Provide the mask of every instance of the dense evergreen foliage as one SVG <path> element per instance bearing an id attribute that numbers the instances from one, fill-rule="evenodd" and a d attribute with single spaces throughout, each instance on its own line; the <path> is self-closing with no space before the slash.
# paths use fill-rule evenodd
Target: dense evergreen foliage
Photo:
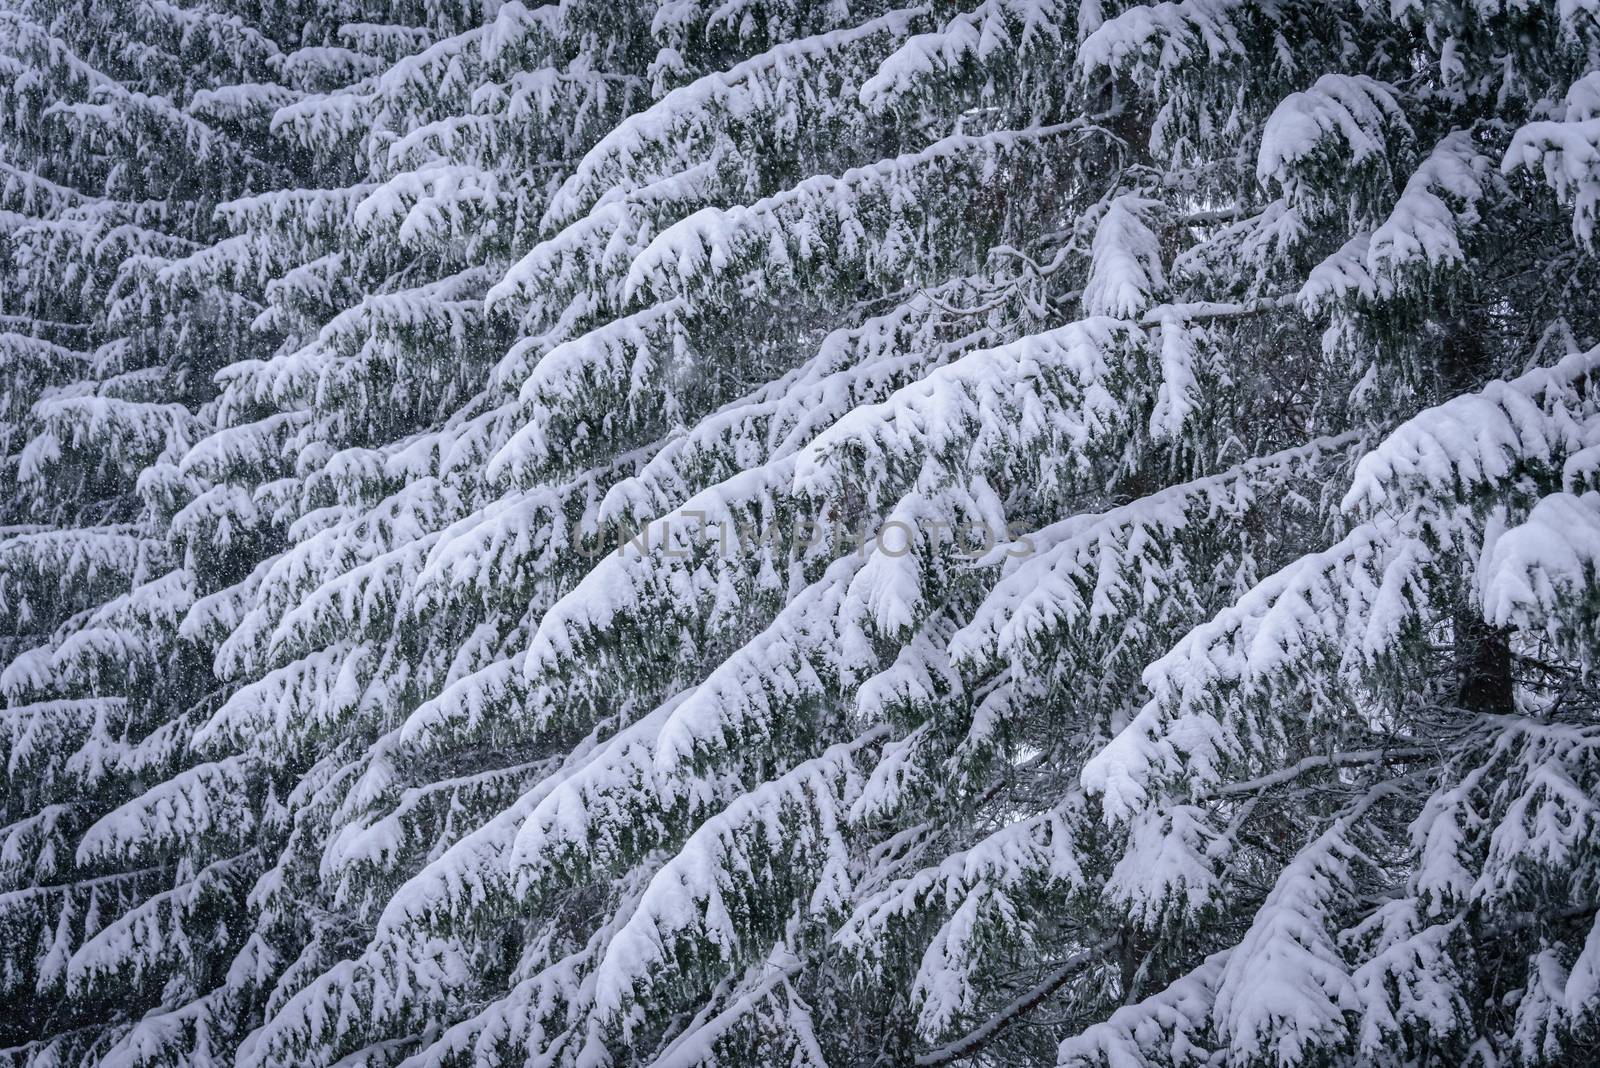
<path id="1" fill-rule="evenodd" d="M 19 1065 L 459 1066 L 1592 1064 L 1600 1045 L 1600 0 L 944 0 L 904 7 L 837 0 L 398 0 L 0 0 L 0 1062 Z"/>

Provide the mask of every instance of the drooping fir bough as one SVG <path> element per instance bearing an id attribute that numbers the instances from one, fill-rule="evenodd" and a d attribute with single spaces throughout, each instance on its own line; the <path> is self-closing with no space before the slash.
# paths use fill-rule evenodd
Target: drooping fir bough
<path id="1" fill-rule="evenodd" d="M 944 3 L 299 3 L 0 0 L 0 1062 L 19 1065 L 447 1066 L 1588 1064 L 1600 1051 L 1600 13 L 1597 0 L 1221 0 Z"/>

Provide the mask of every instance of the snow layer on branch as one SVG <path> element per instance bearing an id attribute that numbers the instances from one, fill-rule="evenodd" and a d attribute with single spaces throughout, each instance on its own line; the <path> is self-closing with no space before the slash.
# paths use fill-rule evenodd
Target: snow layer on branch
<path id="1" fill-rule="evenodd" d="M 1081 819 L 1081 795 L 1074 794 L 1046 811 L 1012 823 L 988 835 L 970 847 L 950 855 L 861 899 L 834 938 L 839 944 L 863 956 L 882 955 L 899 934 L 899 924 L 914 920 L 925 911 L 953 912 L 973 891 L 985 886 L 1018 887 L 1039 874 L 1066 889 L 1080 889 L 1088 882 L 1081 867 L 1080 842 L 1075 824 Z"/>
<path id="2" fill-rule="evenodd" d="M 799 862 L 809 869 L 781 877 L 815 885 L 809 907 L 820 912 L 842 900 L 848 889 L 847 860 L 840 836 L 845 813 L 856 792 L 856 754 L 887 736 L 887 727 L 877 727 L 850 743 L 840 744 L 747 794 L 701 826 L 652 880 L 634 913 L 617 936 L 594 972 L 596 1008 L 604 1016 L 615 1016 L 666 977 L 663 973 L 688 952 L 691 969 L 697 955 L 686 942 L 704 940 L 721 959 L 732 961 L 748 954 L 748 937 L 735 923 L 734 916 L 747 916 L 764 895 L 762 871 Z"/>
<path id="3" fill-rule="evenodd" d="M 1531 464 L 1559 471 L 1562 452 L 1587 442 L 1582 423 L 1593 413 L 1587 385 L 1600 351 L 1569 355 L 1553 368 L 1534 370 L 1510 382 L 1495 381 L 1478 393 L 1459 396 L 1406 422 L 1360 462 L 1344 507 L 1377 512 L 1377 519 L 1354 529 L 1338 546 L 1303 558 L 1264 581 L 1207 624 L 1198 627 L 1144 674 L 1154 697 L 1134 721 L 1084 767 L 1083 782 L 1091 791 L 1103 793 L 1108 816 L 1123 817 L 1143 805 L 1151 776 L 1171 777 L 1186 767 L 1191 791 L 1216 781 L 1221 763 L 1244 755 L 1245 738 L 1260 748 L 1265 724 L 1247 711 L 1272 678 L 1297 663 L 1320 662 L 1358 687 L 1361 672 L 1393 648 L 1403 631 L 1417 620 L 1432 596 L 1425 579 L 1434 554 L 1421 534 L 1444 500 L 1468 498 L 1500 486 Z"/>
<path id="4" fill-rule="evenodd" d="M 971 1014 L 980 995 L 972 976 L 982 960 L 982 927 L 987 923 L 1003 924 L 1015 937 L 1026 924 L 1015 903 L 1002 892 L 981 883 L 938 929 L 924 951 L 909 992 L 911 1003 L 918 1006 L 917 1029 L 925 1038 L 934 1039 L 945 1033 L 957 1022 Z"/>
<path id="5" fill-rule="evenodd" d="M 573 747 L 559 769 L 544 778 L 516 800 L 445 850 L 397 889 L 386 902 L 367 955 L 375 960 L 390 948 L 387 943 L 401 944 L 410 939 L 421 939 L 440 924 L 469 921 L 472 911 L 497 897 L 510 894 L 514 884 L 509 860 L 519 831 L 539 804 L 593 762 L 606 759 L 638 735 L 646 735 L 659 724 L 643 716 L 634 726 L 602 740 L 593 733 Z M 663 717 L 671 711 L 667 704 L 657 710 Z"/>
<path id="6" fill-rule="evenodd" d="M 434 1041 L 399 1064 L 398 1068 L 444 1068 L 461 1063 L 460 1058 L 469 1052 L 475 1062 L 494 1062 L 499 1051 L 506 1048 L 543 1049 L 562 1040 L 577 1013 L 588 1004 L 590 989 L 584 982 L 586 972 L 606 946 L 620 920 L 612 918 L 584 946 L 517 983 L 506 995 L 476 1014 L 445 1029 Z"/>
<path id="7" fill-rule="evenodd" d="M 392 230 L 402 244 L 421 245 L 430 240 L 451 241 L 464 234 L 468 222 L 494 210 L 504 195 L 496 175 L 476 167 L 442 162 L 403 172 L 378 185 L 357 204 L 350 219 L 355 226 L 379 237 Z"/>
<path id="8" fill-rule="evenodd" d="M 1201 917 L 1220 903 L 1223 888 L 1216 855 L 1219 837 L 1205 810 L 1196 806 L 1176 805 L 1143 811 L 1132 823 L 1126 848 L 1103 888 L 1104 897 L 1146 930 L 1156 931 L 1171 923 L 1198 923 Z"/>
<path id="9" fill-rule="evenodd" d="M 618 546 L 598 563 L 541 618 L 527 653 L 526 669 L 531 678 L 581 661 L 585 645 L 630 623 L 641 622 L 668 604 L 690 614 L 720 591 L 719 575 L 700 563 L 712 555 L 711 530 L 734 532 L 743 527 L 750 508 L 761 515 L 773 496 L 790 482 L 793 461 L 778 461 L 746 472 L 701 491 L 655 524 L 636 535 L 642 544 L 636 548 L 633 541 Z M 769 560 L 772 555 L 765 545 L 756 555 Z M 730 565 L 722 562 L 715 570 L 727 575 Z"/>
<path id="10" fill-rule="evenodd" d="M 1456 921 L 1430 924 L 1418 917 L 1414 901 L 1401 899 L 1387 902 L 1362 923 L 1339 937 L 1344 945 L 1358 946 L 1367 959 L 1351 972 L 1351 981 L 1361 1012 L 1357 1047 L 1363 1056 L 1377 1058 L 1393 1054 L 1397 1043 L 1442 1040 L 1457 1032 L 1471 1017 L 1460 992 L 1461 978 L 1451 957 L 1451 941 L 1459 935 Z"/>
<path id="11" fill-rule="evenodd" d="M 68 964 L 68 990 L 78 994 L 97 983 L 115 982 L 136 985 L 151 970 L 164 971 L 194 963 L 188 950 L 191 937 L 205 937 L 209 932 L 189 929 L 206 927 L 205 906 L 229 901 L 254 875 L 259 862 L 255 849 L 241 856 L 231 857 L 206 866 L 178 886 L 159 893 L 113 919 L 75 950 Z"/>
<path id="12" fill-rule="evenodd" d="M 921 150 L 853 169 L 837 177 L 817 174 L 789 189 L 746 206 L 703 209 L 661 232 L 630 267 L 623 292 L 629 299 L 645 293 L 668 296 L 704 289 L 736 265 L 758 256 L 780 272 L 797 269 L 844 274 L 857 270 L 873 277 L 923 276 L 944 258 L 935 254 L 966 238 L 973 223 L 960 214 L 943 216 L 942 234 L 931 232 L 928 212 L 939 200 L 933 190 L 947 190 L 952 182 L 983 184 L 1003 166 L 1047 166 L 1052 141 L 1079 128 L 1075 122 L 979 135 L 956 134 Z"/>
<path id="13" fill-rule="evenodd" d="M 1544 724 L 1510 719 L 1501 721 L 1483 762 L 1489 767 L 1480 786 L 1488 796 L 1472 799 L 1488 813 L 1493 826 L 1478 862 L 1482 865 L 1465 898 L 1480 909 L 1495 913 L 1507 912 L 1544 887 L 1560 887 L 1556 894 L 1566 900 L 1584 893 L 1576 884 L 1584 880 L 1583 863 L 1592 836 L 1600 825 L 1600 803 L 1596 802 L 1595 785 L 1600 779 L 1600 747 L 1590 732 L 1563 724 Z"/>
<path id="14" fill-rule="evenodd" d="M 1308 317 L 1317 315 L 1341 301 L 1371 303 L 1377 301 L 1380 285 L 1373 275 L 1370 264 L 1371 234 L 1362 230 L 1351 237 L 1335 252 L 1316 264 L 1307 275 L 1297 294 L 1297 303 Z"/>
<path id="15" fill-rule="evenodd" d="M 901 478 L 932 460 L 969 470 L 1002 464 L 1045 444 L 1070 467 L 1084 462 L 1084 455 L 1097 438 L 1111 436 L 1127 405 L 1112 392 L 1113 383 L 1138 365 L 1148 342 L 1144 331 L 1126 321 L 1093 317 L 995 348 L 969 353 L 895 393 L 883 403 L 855 408 L 799 453 L 794 488 L 817 497 L 835 494 L 865 474 L 869 493 L 881 493 L 888 476 Z"/>
<path id="16" fill-rule="evenodd" d="M 1165 286 L 1159 241 L 1150 226 L 1151 219 L 1163 206 L 1157 201 L 1126 194 L 1112 201 L 1098 225 L 1093 240 L 1090 272 L 1084 287 L 1083 303 L 1086 317 L 1104 316 L 1117 319 L 1138 320 L 1163 293 Z"/>
<path id="17" fill-rule="evenodd" d="M 1565 454 L 1590 444 L 1587 428 L 1599 401 L 1591 381 L 1600 369 L 1600 346 L 1586 352 L 1569 354 L 1552 367 L 1536 368 L 1512 380 L 1491 382 L 1479 392 L 1458 396 L 1405 422 L 1359 462 L 1343 505 L 1346 511 L 1373 511 L 1431 497 L 1449 499 L 1470 494 L 1477 485 L 1500 482 L 1525 468 L 1560 464 Z"/>
<path id="18" fill-rule="evenodd" d="M 796 708 L 827 695 L 830 685 L 842 688 L 861 676 L 869 660 L 840 636 L 850 628 L 840 622 L 848 595 L 855 592 L 855 579 L 867 566 L 858 554 L 834 562 L 817 582 L 797 593 L 769 626 L 721 663 L 700 685 L 690 692 L 663 725 L 655 749 L 656 766 L 667 784 L 662 795 L 670 801 L 683 788 L 672 780 L 708 757 L 731 752 L 760 752 L 769 748 Z M 727 762 L 728 771 L 738 767 L 737 762 Z"/>
<path id="19" fill-rule="evenodd" d="M 486 302 L 490 308 L 534 303 L 534 297 L 544 297 L 543 303 L 556 305 L 561 298 L 571 299 L 573 308 L 607 307 L 618 308 L 624 304 L 624 282 L 629 268 L 662 229 L 713 199 L 717 176 L 714 163 L 705 161 L 637 187 L 594 207 L 531 249 L 488 290 Z M 497 377 L 510 381 L 516 368 L 527 363 L 513 350 L 502 364 Z"/>
<path id="20" fill-rule="evenodd" d="M 1190 326 L 1173 315 L 1162 318 L 1160 333 L 1160 358 L 1161 382 L 1149 423 L 1149 430 L 1153 441 L 1173 441 L 1179 438 L 1186 422 L 1202 401 L 1196 374 L 1198 359 L 1197 349 L 1207 338 L 1204 330 Z"/>
<path id="21" fill-rule="evenodd" d="M 1372 233 L 1368 253 L 1368 266 L 1374 276 L 1395 284 L 1411 264 L 1430 272 L 1466 262 L 1459 234 L 1479 222 L 1477 206 L 1484 196 L 1484 185 L 1490 166 L 1488 158 L 1478 151 L 1470 131 L 1455 131 L 1445 137 L 1410 177 L 1388 218 Z"/>
<path id="22" fill-rule="evenodd" d="M 1141 1068 L 1152 1065 L 1170 1065 L 1174 1068 L 1199 1068 L 1212 1063 L 1212 1053 L 1205 1043 L 1217 990 L 1232 951 L 1226 950 L 1207 957 L 1200 966 L 1152 996 L 1115 1010 L 1107 1020 L 1092 1025 L 1062 1042 L 1057 1052 L 1057 1068 Z"/>
<path id="23" fill-rule="evenodd" d="M 348 521 L 311 525 L 309 530 L 290 528 L 301 540 L 275 559 L 260 581 L 255 600 L 237 629 L 218 647 L 216 670 L 232 677 L 248 670 L 264 671 L 315 645 L 318 639 L 348 637 L 348 628 L 362 628 L 392 619 L 410 580 L 420 571 L 443 520 L 459 514 L 459 500 L 451 489 L 435 479 L 424 477 L 366 509 L 357 509 L 347 517 L 343 509 L 330 509 L 326 518 L 314 513 L 301 521 L 340 518 Z"/>
<path id="24" fill-rule="evenodd" d="M 626 118 L 591 148 L 549 203 L 542 227 L 568 227 L 589 211 L 682 172 L 703 161 L 709 143 L 731 120 L 745 122 L 753 115 L 771 112 L 776 120 L 783 109 L 805 109 L 805 116 L 789 115 L 788 122 L 815 122 L 838 106 L 807 84 L 829 66 L 850 67 L 870 63 L 870 58 L 900 38 L 925 8 L 896 10 L 850 27 L 787 43 L 668 93 L 651 107 Z M 791 99 L 802 91 L 804 99 Z"/>
<path id="25" fill-rule="evenodd" d="M 1517 130 L 1501 166 L 1508 173 L 1520 168 L 1539 171 L 1563 203 L 1573 206 L 1573 236 L 1592 251 L 1597 220 L 1600 216 L 1600 72 L 1592 72 L 1575 82 L 1568 90 L 1564 117 L 1560 119 L 1531 122 Z"/>
<path id="26" fill-rule="evenodd" d="M 1257 164 L 1258 181 L 1278 183 L 1291 200 L 1304 207 L 1324 207 L 1329 199 L 1326 168 L 1331 166 L 1359 171 L 1372 166 L 1385 167 L 1390 156 L 1390 139 L 1398 132 L 1410 132 L 1395 88 L 1364 75 L 1326 74 L 1309 89 L 1284 98 L 1264 126 Z"/>
<path id="27" fill-rule="evenodd" d="M 1200 241 L 1177 254 L 1171 270 L 1175 287 L 1194 287 L 1213 292 L 1232 290 L 1249 299 L 1260 298 L 1284 289 L 1282 278 L 1292 268 L 1297 250 L 1312 236 L 1299 210 L 1279 196 L 1246 219 L 1217 227 Z M 1298 271 L 1289 276 L 1298 279 Z"/>
<path id="28" fill-rule="evenodd" d="M 1162 77 L 1185 64 L 1202 57 L 1212 63 L 1224 63 L 1245 51 L 1233 17 L 1243 5 L 1239 0 L 1180 0 L 1173 2 L 1132 5 L 1087 35 L 1078 50 L 1078 63 L 1087 76 L 1106 70 L 1135 69 L 1136 75 L 1153 87 L 1158 86 Z"/>
<path id="29" fill-rule="evenodd" d="M 0 570 L 13 572 L 35 570 L 59 578 L 64 584 L 94 581 L 109 575 L 124 583 L 152 567 L 161 549 L 159 543 L 140 535 L 138 528 L 129 525 L 69 530 L 22 530 L 0 528 Z"/>
<path id="30" fill-rule="evenodd" d="M 276 669 L 237 690 L 193 736 L 191 744 L 199 752 L 262 747 L 279 754 L 291 752 L 289 737 L 328 728 L 359 701 L 369 669 L 370 649 L 342 642 Z"/>
<path id="31" fill-rule="evenodd" d="M 955 344 L 938 336 L 945 314 L 935 302 L 941 295 L 963 296 L 971 280 L 959 279 L 934 294 L 918 294 L 887 313 L 830 333 L 822 342 L 816 355 L 791 373 L 762 386 L 699 421 L 689 432 L 664 444 L 634 476 L 618 481 L 606 493 L 598 518 L 601 523 L 630 520 L 641 524 L 680 505 L 694 492 L 719 477 L 725 479 L 758 465 L 788 458 L 852 409 L 885 399 L 892 391 L 962 351 L 966 337 Z"/>
<path id="32" fill-rule="evenodd" d="M 254 801 L 249 778 L 249 762 L 244 756 L 230 756 L 220 761 L 198 765 L 176 775 L 100 818 L 84 835 L 77 850 L 80 864 L 103 858 L 131 860 L 197 841 L 240 840 L 255 827 Z"/>
<path id="33" fill-rule="evenodd" d="M 1345 1033 L 1344 1011 L 1358 1001 L 1347 966 L 1336 942 L 1337 910 L 1351 891 L 1350 867 L 1369 862 L 1351 841 L 1346 823 L 1342 818 L 1285 866 L 1240 943 L 1229 955 L 1217 987 L 1214 1016 L 1217 1033 L 1228 1042 L 1231 1055 L 1241 1062 L 1266 1051 L 1281 1065 L 1301 1064 L 1319 1045 L 1340 1043 Z"/>
<path id="34" fill-rule="evenodd" d="M 936 32 L 915 34 L 880 64 L 875 74 L 859 88 L 860 103 L 874 111 L 888 110 L 918 93 L 924 93 L 969 65 L 983 70 L 1001 64 L 1029 65 L 1060 56 L 1072 17 L 1079 5 L 1072 0 L 985 0 L 974 9 L 955 15 Z"/>
<path id="35" fill-rule="evenodd" d="M 1228 764 L 1267 747 L 1283 728 L 1254 708 L 1276 678 L 1297 667 L 1315 675 L 1327 670 L 1355 689 L 1362 671 L 1393 646 L 1400 630 L 1415 618 L 1428 593 L 1419 580 L 1433 556 L 1423 544 L 1397 531 L 1391 520 L 1362 525 L 1330 549 L 1303 557 L 1261 582 L 1210 621 L 1189 632 L 1168 654 L 1148 667 L 1143 680 L 1154 695 L 1132 722 L 1085 764 L 1081 780 L 1089 792 L 1101 794 L 1108 819 L 1128 819 L 1148 802 L 1154 780 L 1181 781 L 1183 789 L 1195 795 L 1220 781 Z"/>
<path id="36" fill-rule="evenodd" d="M 1488 548 L 1479 576 L 1485 619 L 1493 626 L 1547 631 L 1553 640 L 1582 654 L 1595 639 L 1594 614 L 1600 586 L 1600 493 L 1591 491 L 1580 496 L 1562 492 L 1540 499 L 1523 522 L 1499 535 Z"/>
<path id="37" fill-rule="evenodd" d="M 1035 552 L 1010 565 L 951 643 L 952 653 L 958 660 L 979 663 L 1002 655 L 1019 656 L 1063 623 L 1114 624 L 1126 616 L 1118 601 L 1129 594 L 1141 595 L 1145 603 L 1170 596 L 1172 582 L 1179 577 L 1165 572 L 1158 554 L 1183 531 L 1195 523 L 1242 515 L 1260 493 L 1314 471 L 1327 457 L 1340 455 L 1357 441 L 1352 434 L 1323 440 L 1254 460 L 1216 475 L 1170 487 L 1108 512 L 1076 516 L 1028 535 Z"/>
<path id="38" fill-rule="evenodd" d="M 570 482 L 510 493 L 446 527 L 437 537 L 407 595 L 410 605 L 419 610 L 435 611 L 474 596 L 481 600 L 508 586 L 533 593 L 535 604 L 559 591 L 561 566 L 572 549 L 573 517 L 593 515 L 603 483 L 603 472 L 587 472 Z"/>
<path id="39" fill-rule="evenodd" d="M 1355 233 L 1340 250 L 1314 267 L 1299 292 L 1299 304 L 1308 315 L 1315 315 L 1339 301 L 1369 304 L 1402 296 L 1423 297 L 1429 280 L 1467 263 L 1463 241 L 1481 221 L 1478 208 L 1484 197 L 1491 163 L 1479 150 L 1470 131 L 1455 131 L 1445 137 L 1410 177 L 1394 207 L 1375 231 Z"/>
<path id="40" fill-rule="evenodd" d="M 129 401 L 107 396 L 64 396 L 44 398 L 34 405 L 33 414 L 47 427 L 44 433 L 23 450 L 18 471 L 23 479 L 46 479 L 64 447 L 104 453 L 108 462 L 115 463 L 132 472 L 164 454 L 174 458 L 186 452 L 199 427 L 196 420 L 183 405 Z"/>
<path id="41" fill-rule="evenodd" d="M 1564 991 L 1564 1006 L 1568 1014 L 1576 1018 L 1592 1014 L 1600 994 L 1600 917 L 1596 917 L 1590 928 L 1578 957 L 1570 971 Z"/>
<path id="42" fill-rule="evenodd" d="M 680 693 L 610 738 L 594 758 L 569 771 L 563 769 L 535 788 L 538 798 L 519 825 L 507 860 L 522 895 L 537 899 L 543 886 L 563 884 L 575 872 L 610 872 L 633 859 L 646 848 L 667 838 L 675 810 L 666 804 L 669 785 L 682 786 L 656 770 L 658 740 L 661 731 L 688 694 Z M 691 808 L 724 802 L 737 795 L 737 784 L 707 779 L 686 792 Z"/>
<path id="43" fill-rule="evenodd" d="M 688 306 L 681 300 L 668 300 L 603 324 L 547 351 L 533 366 L 521 386 L 518 399 L 526 406 L 523 424 L 490 461 L 488 473 L 491 478 L 537 471 L 574 444 L 575 434 L 561 434 L 571 423 L 555 417 L 580 408 L 584 427 L 592 426 L 597 435 L 607 429 L 607 409 L 632 416 L 637 410 L 653 411 L 675 364 L 683 362 L 692 344 L 683 319 Z M 524 350 L 538 347 L 532 338 L 513 347 L 501 365 L 501 375 L 507 377 L 513 362 L 522 362 Z M 552 441 L 553 431 L 561 449 Z"/>

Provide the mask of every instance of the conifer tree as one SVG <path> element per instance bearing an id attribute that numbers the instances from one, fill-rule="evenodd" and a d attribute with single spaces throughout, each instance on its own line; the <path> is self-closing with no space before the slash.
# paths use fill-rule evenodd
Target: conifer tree
<path id="1" fill-rule="evenodd" d="M 0 260 L 6 383 L 0 438 L 6 526 L 0 533 L 0 602 L 4 602 L 4 793 L 0 795 L 0 925 L 7 943 L 0 1045 L 15 1063 L 128 1063 L 173 1052 L 195 1064 L 230 1046 L 222 1007 L 206 996 L 236 948 L 243 900 L 263 855 L 248 843 L 196 864 L 161 845 L 195 826 L 194 766 L 187 739 L 220 697 L 205 633 L 183 627 L 189 611 L 265 549 L 260 523 L 203 525 L 205 487 L 178 464 L 215 418 L 216 371 L 263 345 L 253 327 L 269 275 L 232 239 L 217 205 L 292 180 L 302 162 L 269 134 L 274 111 L 308 93 L 383 69 L 395 57 L 332 46 L 351 11 L 283 4 L 267 14 L 143 1 L 128 3 L 27 3 L 0 7 L 0 173 L 4 195 Z M 125 849 L 101 819 L 152 787 L 166 797 L 148 826 L 156 841 Z"/>
<path id="2" fill-rule="evenodd" d="M 139 8 L 205 59 L 106 75 L 132 103 L 81 110 L 137 143 L 147 108 L 169 108 L 231 147 L 212 174 L 164 160 L 162 222 L 184 244 L 125 254 L 60 299 L 12 242 L 19 320 L 14 508 L 57 508 L 61 564 L 17 548 L 0 581 L 60 583 L 65 595 L 1 677 L 8 723 L 3 982 L 16 1063 L 394 1065 L 1583 1063 L 1593 1052 L 1600 957 L 1595 658 L 1600 602 L 1600 305 L 1593 230 L 1600 196 L 1600 9 L 1590 0 L 1548 4 L 997 0 L 930 4 L 510 3 L 272 16 L 270 27 L 158 4 Z M 105 158 L 4 130 L 22 216 L 67 218 Z M 93 404 L 94 432 L 68 430 L 77 379 L 107 379 L 103 346 L 137 354 L 168 421 Z M 91 20 L 116 43 L 76 46 L 102 68 L 158 35 L 138 20 Z M 120 466 L 44 486 L 51 464 L 82 471 L 89 441 Z M 116 567 L 92 553 L 120 521 L 139 560 Z M 17 44 L 17 70 L 49 65 Z"/>

